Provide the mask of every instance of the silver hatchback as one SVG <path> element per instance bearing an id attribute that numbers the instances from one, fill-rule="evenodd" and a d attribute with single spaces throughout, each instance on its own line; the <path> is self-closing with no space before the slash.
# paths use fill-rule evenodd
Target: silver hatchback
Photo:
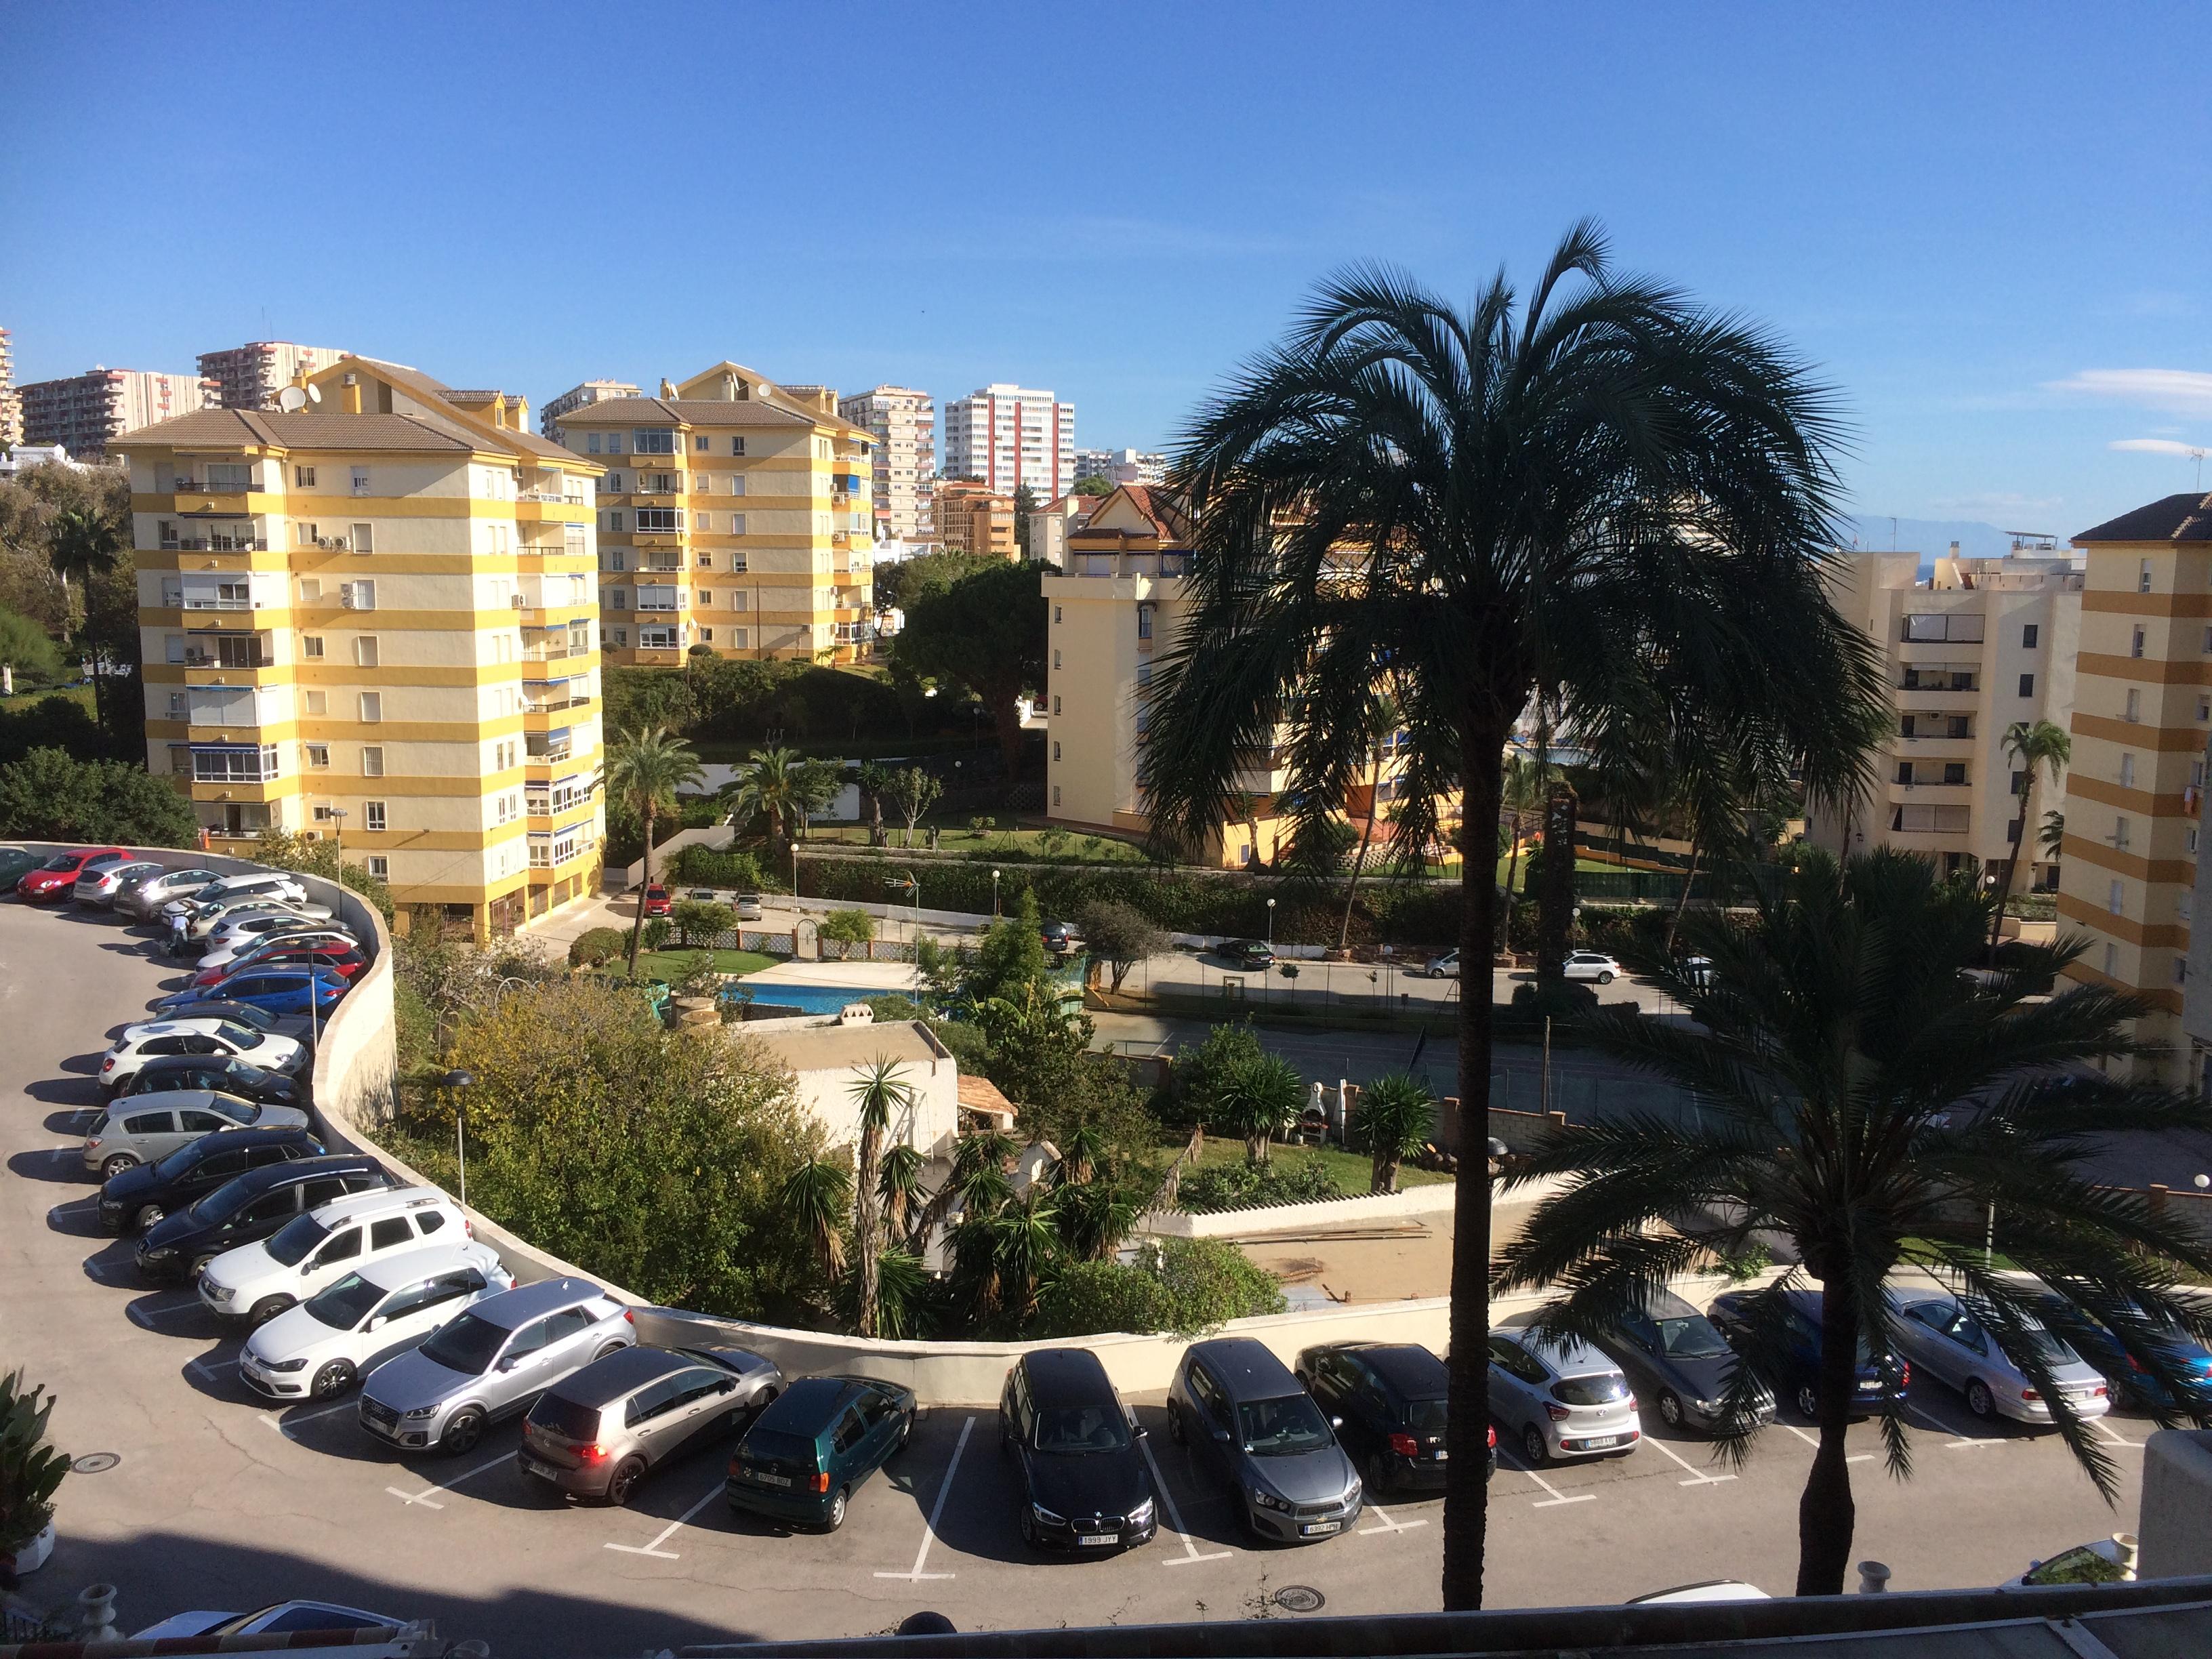
<path id="1" fill-rule="evenodd" d="M 1899 1315 L 1893 1327 L 1895 1346 L 1917 1369 L 1960 1391 L 1970 1412 L 1985 1420 L 1999 1415 L 2027 1425 L 2051 1425 L 2054 1421 L 2051 1403 L 2034 1381 L 2008 1357 L 1985 1328 L 1972 1303 L 1937 1292 L 1925 1295 L 1898 1294 L 1892 1297 Z M 2105 1416 L 2112 1406 L 2106 1378 L 2057 1335 L 2036 1322 L 2030 1328 L 2051 1376 L 2077 1418 L 2085 1419 Z"/>
<path id="2" fill-rule="evenodd" d="M 1489 1400 L 1491 1413 L 1506 1438 L 1532 1466 L 1554 1459 L 1601 1455 L 1632 1449 L 1642 1437 L 1636 1400 L 1620 1368 L 1599 1350 L 1576 1339 L 1547 1340 L 1524 1329 L 1494 1332 L 1490 1339 Z"/>
<path id="3" fill-rule="evenodd" d="M 179 1090 L 128 1097 L 112 1104 L 86 1139 L 82 1157 L 86 1170 L 106 1180 L 141 1164 L 153 1164 L 209 1133 L 247 1127 L 305 1128 L 309 1123 L 305 1112 L 276 1105 L 258 1105 L 210 1090 Z"/>

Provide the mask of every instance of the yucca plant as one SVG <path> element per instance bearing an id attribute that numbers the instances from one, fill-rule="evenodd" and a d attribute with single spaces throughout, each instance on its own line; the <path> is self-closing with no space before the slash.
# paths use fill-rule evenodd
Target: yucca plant
<path id="1" fill-rule="evenodd" d="M 20 1368 L 0 1379 L 0 1554 L 12 1555 L 26 1548 L 53 1518 L 53 1497 L 70 1468 L 70 1459 L 46 1442 L 46 1431 L 54 1402 L 42 1384 L 24 1392 L 24 1373 Z"/>

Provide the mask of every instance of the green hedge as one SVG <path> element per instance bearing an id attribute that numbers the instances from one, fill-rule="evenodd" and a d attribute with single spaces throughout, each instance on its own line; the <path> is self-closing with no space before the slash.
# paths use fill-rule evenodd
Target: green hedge
<path id="1" fill-rule="evenodd" d="M 783 890 L 783 884 L 769 879 L 757 854 L 744 850 L 716 850 L 694 843 L 680 849 L 673 866 L 674 878 L 684 884 L 746 891 Z"/>

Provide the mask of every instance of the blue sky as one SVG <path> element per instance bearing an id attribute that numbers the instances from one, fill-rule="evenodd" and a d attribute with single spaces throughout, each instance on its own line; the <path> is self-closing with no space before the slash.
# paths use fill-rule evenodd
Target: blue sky
<path id="1" fill-rule="evenodd" d="M 349 347 L 540 399 L 584 377 L 676 377 L 726 356 L 788 381 L 913 384 L 951 396 L 995 378 L 1051 387 L 1077 404 L 1079 442 L 1158 445 L 1216 379 L 1274 334 L 1314 281 L 1353 258 L 1390 259 L 1448 295 L 1469 295 L 1499 263 L 1527 274 L 1577 215 L 1602 219 L 1621 260 L 1772 325 L 1840 388 L 1857 432 L 1844 471 L 1860 512 L 2069 532 L 2193 482 L 2188 445 L 2212 441 L 2212 110 L 2203 93 L 2201 9 L 2070 7 L 907 5 L 63 7 L 0 0 L 0 307 L 24 380 L 108 365 L 184 369 L 199 350 L 269 337 Z"/>

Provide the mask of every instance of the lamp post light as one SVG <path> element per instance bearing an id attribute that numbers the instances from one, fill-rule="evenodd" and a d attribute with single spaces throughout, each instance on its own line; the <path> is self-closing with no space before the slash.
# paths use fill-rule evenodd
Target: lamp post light
<path id="1" fill-rule="evenodd" d="M 790 844 L 790 854 L 792 872 L 791 890 L 795 900 L 799 895 L 799 872 L 798 844 L 795 840 Z"/>
<path id="2" fill-rule="evenodd" d="M 441 1080 L 442 1086 L 453 1091 L 456 1109 L 456 1138 L 459 1176 L 459 1202 L 465 1214 L 468 1206 L 466 1188 L 465 1132 L 465 1091 L 476 1082 L 471 1073 L 463 1069 L 455 1069 L 446 1073 Z"/>
<path id="3" fill-rule="evenodd" d="M 343 856 L 343 824 L 349 813 L 347 809 L 337 807 L 327 808 L 327 816 L 334 822 L 333 839 L 341 860 Z"/>
<path id="4" fill-rule="evenodd" d="M 1272 951 L 1273 927 L 1277 900 L 1271 896 L 1266 900 L 1267 932 L 1267 941 L 1268 947 Z"/>
<path id="5" fill-rule="evenodd" d="M 993 915 L 994 920 L 1000 919 L 1000 884 L 1002 872 L 995 867 L 991 872 L 994 887 L 994 905 Z"/>

